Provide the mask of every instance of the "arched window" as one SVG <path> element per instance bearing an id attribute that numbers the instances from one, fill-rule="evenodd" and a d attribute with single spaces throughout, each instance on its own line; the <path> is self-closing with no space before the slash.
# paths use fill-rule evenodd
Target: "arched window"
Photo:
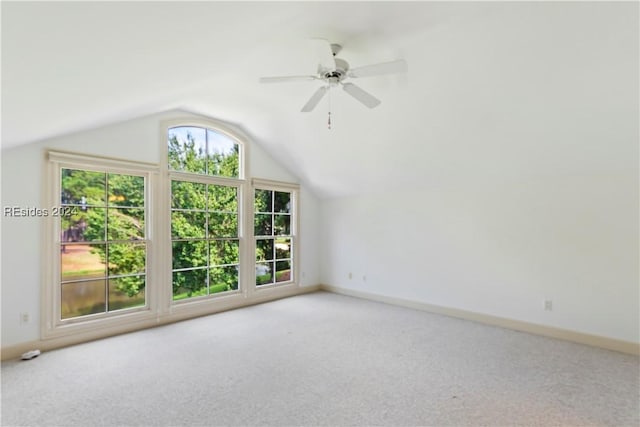
<path id="1" fill-rule="evenodd" d="M 43 281 L 43 336 L 48 338 L 97 337 L 129 330 L 133 324 L 143 327 L 244 305 L 248 302 L 295 293 L 299 282 L 298 185 L 250 177 L 246 159 L 250 141 L 240 131 L 211 119 L 189 118 L 161 122 L 161 162 L 153 164 L 79 154 L 49 151 L 47 201 L 50 208 L 24 212 L 17 208 L 10 211 L 13 216 L 41 216 L 45 218 L 47 238 L 43 248 L 47 280 Z"/>
<path id="2" fill-rule="evenodd" d="M 194 126 L 176 126 L 168 129 L 168 163 L 170 170 L 210 176 L 217 176 L 233 178 L 241 178 L 241 144 L 225 133 L 211 129 Z"/>
<path id="3" fill-rule="evenodd" d="M 170 179 L 171 221 L 172 297 L 174 302 L 213 295 L 235 292 L 240 289 L 241 227 L 243 215 L 240 211 L 244 168 L 243 163 L 244 148 L 242 143 L 232 135 L 214 128 L 191 125 L 180 125 L 167 128 L 167 161 Z"/>

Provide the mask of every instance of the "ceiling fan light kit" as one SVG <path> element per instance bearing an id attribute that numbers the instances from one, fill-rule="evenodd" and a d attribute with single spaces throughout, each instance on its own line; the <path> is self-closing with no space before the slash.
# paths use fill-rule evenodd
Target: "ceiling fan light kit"
<path id="1" fill-rule="evenodd" d="M 325 83 L 317 89 L 302 108 L 300 112 L 311 112 L 323 98 L 330 89 L 341 86 L 343 90 L 368 108 L 374 108 L 380 104 L 380 100 L 353 83 L 343 81 L 350 79 L 406 72 L 408 68 L 406 62 L 402 59 L 383 63 L 368 65 L 351 69 L 347 61 L 336 57 L 343 47 L 338 44 L 331 44 L 325 40 L 327 48 L 326 55 L 322 58 L 315 75 L 299 76 L 287 76 L 265 77 L 260 78 L 260 83 L 275 83 L 319 80 Z"/>

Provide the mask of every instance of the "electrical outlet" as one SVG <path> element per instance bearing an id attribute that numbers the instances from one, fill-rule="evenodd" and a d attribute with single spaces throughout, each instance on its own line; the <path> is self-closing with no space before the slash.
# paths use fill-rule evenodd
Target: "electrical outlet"
<path id="1" fill-rule="evenodd" d="M 351 279 L 352 279 L 353 276 L 351 272 L 348 273 L 348 278 Z"/>
<path id="2" fill-rule="evenodd" d="M 363 282 L 366 282 L 367 278 L 366 275 L 363 275 L 362 278 Z"/>
<path id="3" fill-rule="evenodd" d="M 29 313 L 28 312 L 24 312 L 20 314 L 20 324 L 24 324 L 29 323 L 30 319 Z"/>
<path id="4" fill-rule="evenodd" d="M 544 307 L 545 311 L 552 311 L 553 307 L 553 305 L 552 300 L 545 300 L 544 303 Z"/>

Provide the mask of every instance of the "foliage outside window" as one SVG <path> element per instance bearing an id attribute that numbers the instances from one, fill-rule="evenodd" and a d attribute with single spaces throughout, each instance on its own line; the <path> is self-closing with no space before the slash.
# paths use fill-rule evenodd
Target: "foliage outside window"
<path id="1" fill-rule="evenodd" d="M 256 240 L 256 286 L 293 281 L 293 248 L 294 240 L 292 230 L 292 193 L 287 191 L 277 191 L 262 189 L 256 189 L 254 195 L 254 233 Z"/>
<path id="2" fill-rule="evenodd" d="M 239 178 L 240 166 L 240 145 L 224 134 L 200 127 L 186 126 L 169 128 L 168 143 L 168 152 L 169 170 L 178 171 L 204 175 Z"/>
<path id="3" fill-rule="evenodd" d="M 240 169 L 240 145 L 224 134 L 200 127 L 183 126 L 169 129 L 168 140 L 168 165 L 172 172 L 171 191 L 172 284 L 174 301 L 231 291 L 239 289 L 240 254 L 239 221 L 239 185 L 219 178 L 238 178 Z"/>
<path id="4" fill-rule="evenodd" d="M 198 125 L 184 125 L 176 121 L 166 122 L 167 138 L 162 138 L 168 153 L 162 171 L 157 164 L 55 151 L 47 151 L 50 179 L 47 184 L 46 203 L 51 209 L 45 220 L 46 238 L 43 242 L 43 261 L 48 279 L 43 281 L 43 337 L 54 338 L 80 333 L 90 337 L 98 337 L 130 329 L 131 322 L 145 326 L 186 314 L 203 312 L 216 295 L 227 295 L 217 301 L 224 307 L 232 307 L 254 297 L 254 267 L 257 286 L 295 283 L 295 266 L 297 262 L 296 207 L 297 185 L 253 178 L 249 183 L 243 159 L 247 142 L 222 124 L 202 119 Z M 249 252 L 255 242 L 255 256 Z M 197 299 L 193 304 L 181 303 Z"/>
<path id="5" fill-rule="evenodd" d="M 60 227 L 60 318 L 64 320 L 89 315 L 145 306 L 146 264 L 145 181 L 143 176 L 79 169 L 61 168 L 59 223 Z"/>

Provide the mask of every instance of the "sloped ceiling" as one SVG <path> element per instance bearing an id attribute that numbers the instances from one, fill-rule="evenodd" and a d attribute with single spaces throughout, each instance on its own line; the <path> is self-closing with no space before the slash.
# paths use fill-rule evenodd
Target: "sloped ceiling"
<path id="1" fill-rule="evenodd" d="M 277 2 L 98 2 L 40 3 L 2 2 L 2 149 L 170 109 L 179 108 L 237 124 L 322 197 L 334 197 L 410 185 L 436 186 L 452 182 L 522 179 L 544 175 L 625 173 L 637 170 L 638 120 L 638 3 L 405 2 Z M 320 83 L 311 82 L 259 85 L 259 76 L 313 74 L 319 58 L 308 38 L 321 37 L 345 46 L 340 54 L 352 67 L 403 58 L 410 64 L 407 75 L 362 78 L 356 83 L 382 100 L 382 105 L 370 111 L 339 90 L 331 95 L 332 130 L 327 129 L 328 98 L 311 113 L 298 112 Z"/>

